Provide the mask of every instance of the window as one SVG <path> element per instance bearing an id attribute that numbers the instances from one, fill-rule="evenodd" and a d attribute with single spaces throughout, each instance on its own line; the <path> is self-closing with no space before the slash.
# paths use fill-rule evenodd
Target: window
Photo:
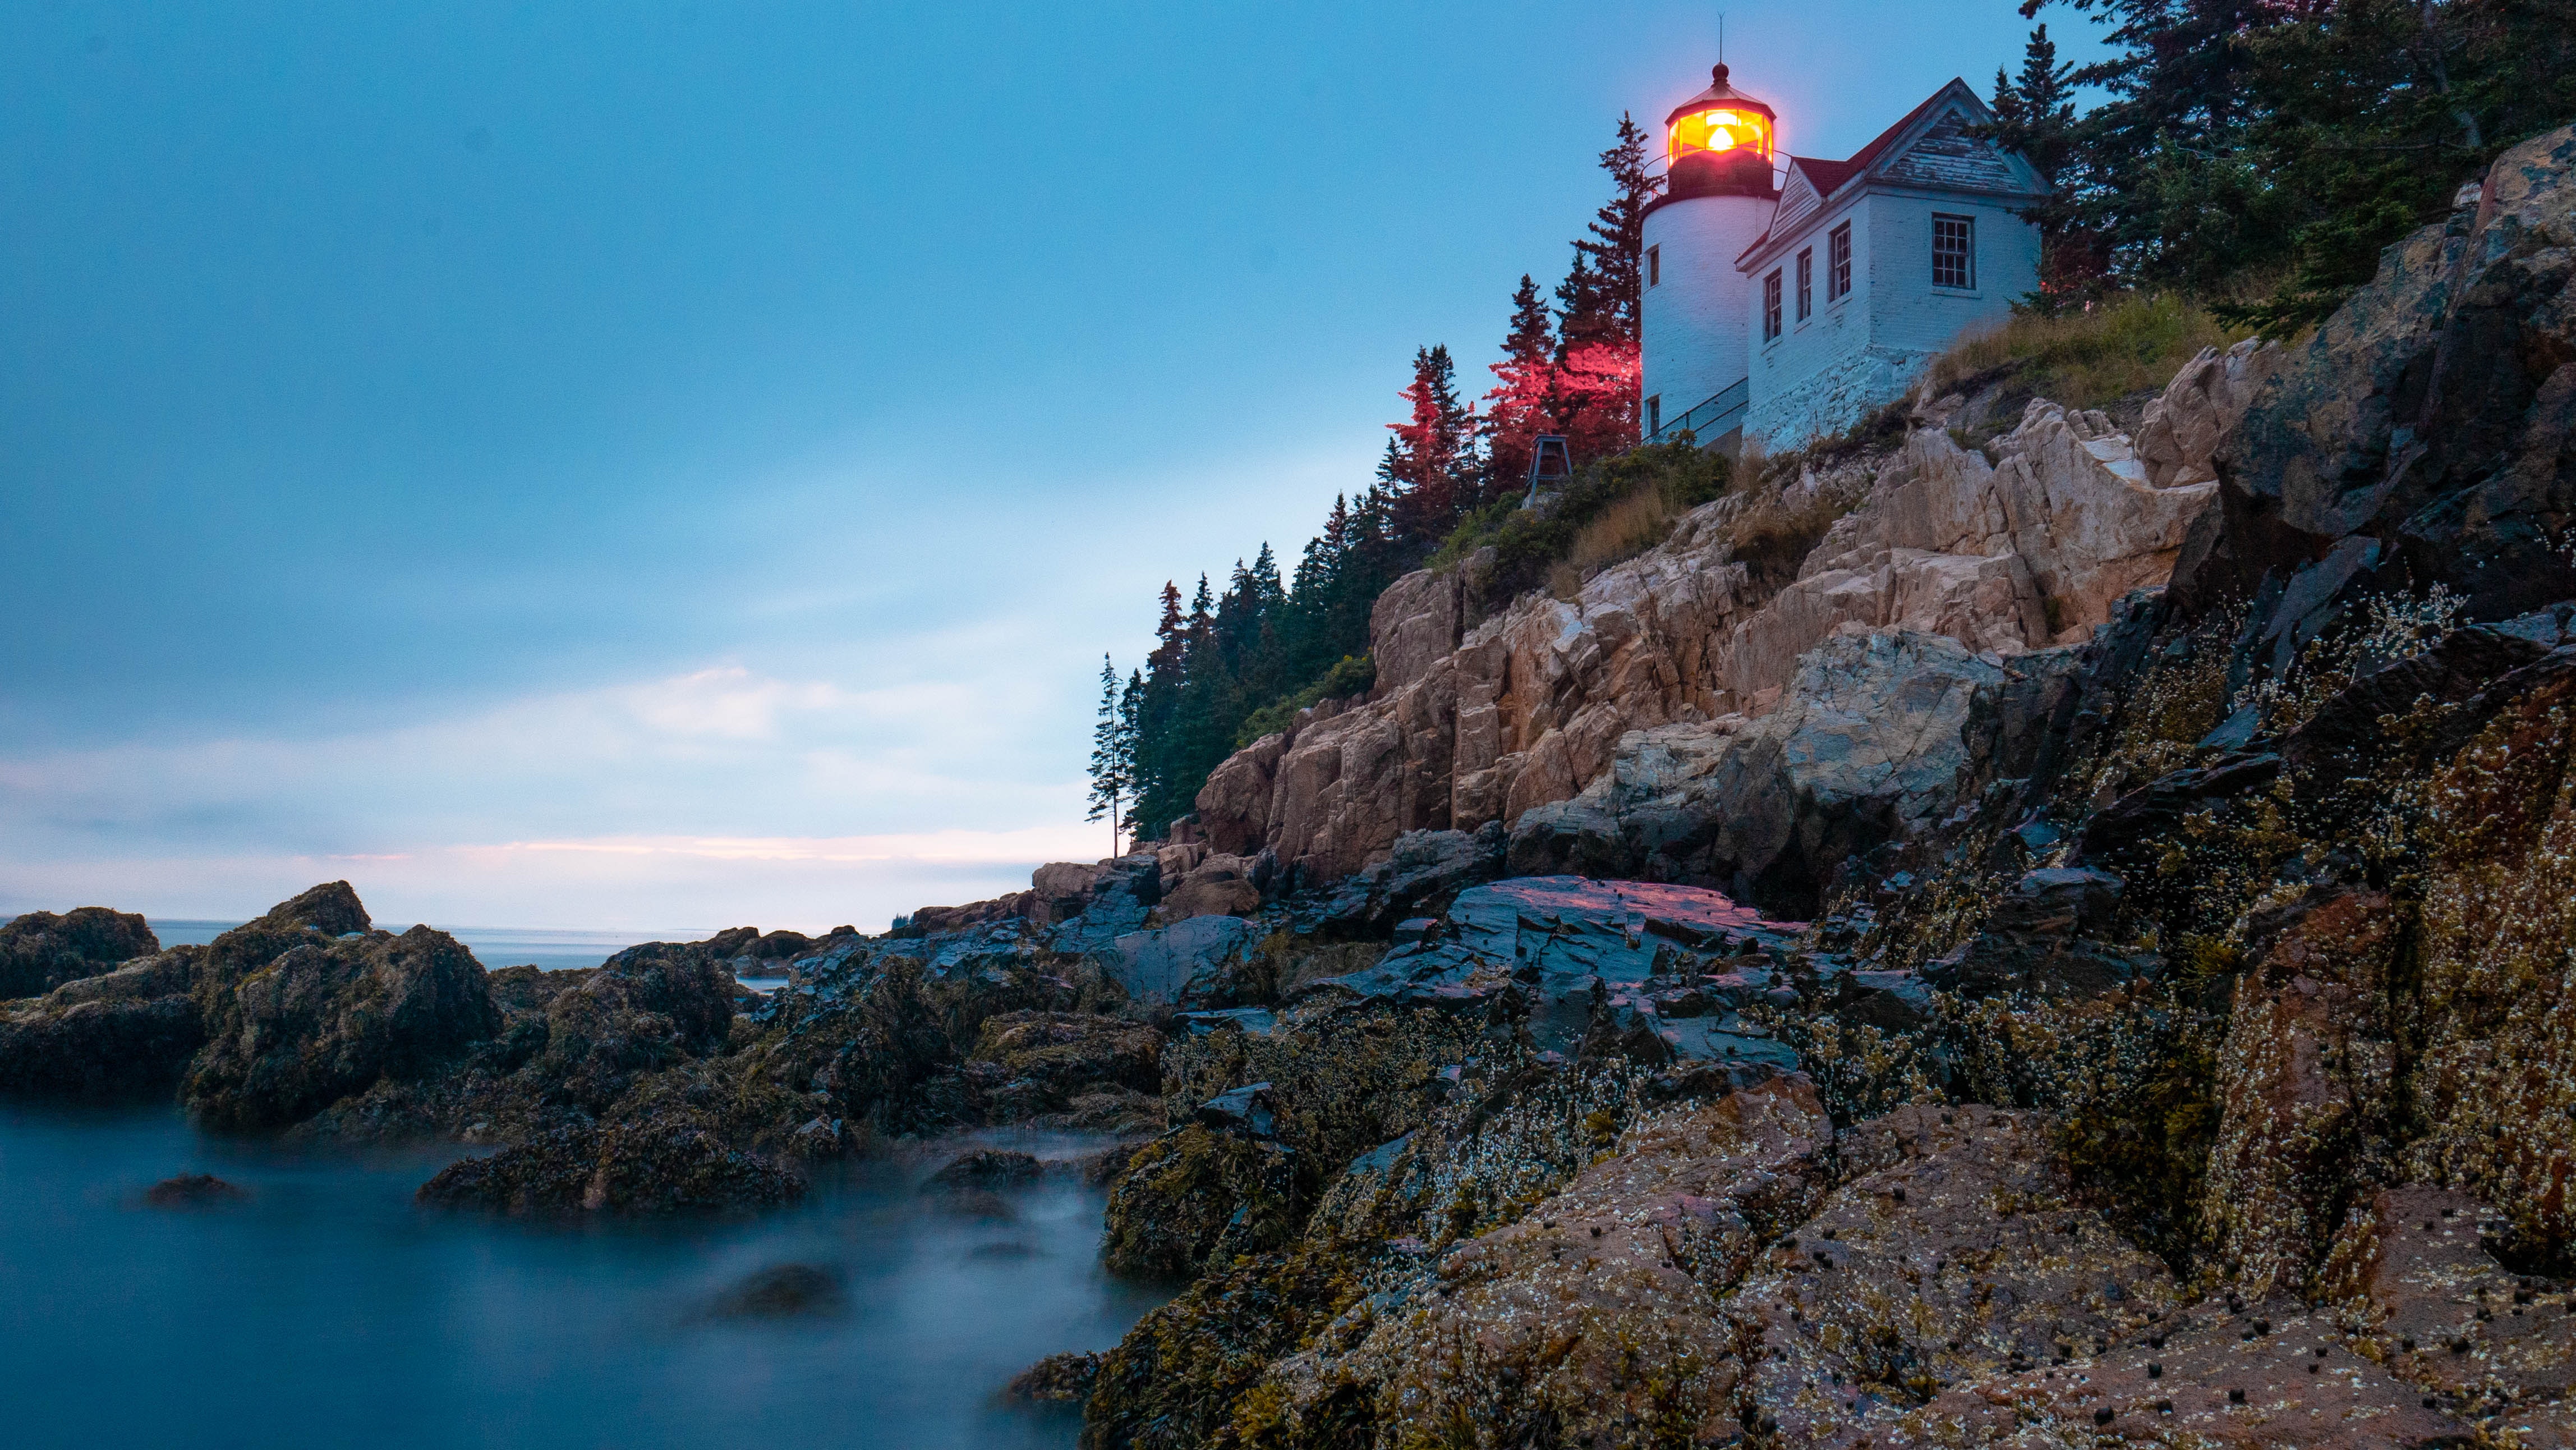
<path id="1" fill-rule="evenodd" d="M 1802 249 L 1796 257 L 1796 318 L 1803 323 L 1811 316 L 1813 309 L 1812 265 L 1813 261 L 1812 249 Z"/>
<path id="2" fill-rule="evenodd" d="M 1650 440 L 1662 431 L 1660 417 L 1660 395 L 1653 395 L 1645 399 L 1646 421 L 1646 433 Z"/>
<path id="3" fill-rule="evenodd" d="M 1647 247 L 1645 253 L 1647 280 L 1648 287 L 1659 285 L 1660 277 L 1659 245 Z"/>
<path id="4" fill-rule="evenodd" d="M 1829 235 L 1827 295 L 1829 300 L 1848 294 L 1852 287 L 1852 248 L 1851 225 L 1847 222 L 1834 228 Z"/>
<path id="5" fill-rule="evenodd" d="M 1763 299 L 1764 319 L 1763 334 L 1765 342 L 1777 339 L 1782 334 L 1782 273 L 1775 268 L 1765 279 L 1763 285 Z"/>
<path id="6" fill-rule="evenodd" d="M 1942 288 L 1969 289 L 1974 286 L 1973 248 L 1973 220 L 1969 217 L 1935 214 L 1933 218 L 1933 286 Z"/>

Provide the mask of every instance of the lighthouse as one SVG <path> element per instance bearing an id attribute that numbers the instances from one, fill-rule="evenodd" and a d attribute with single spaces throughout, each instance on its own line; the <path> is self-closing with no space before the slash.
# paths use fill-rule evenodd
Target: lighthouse
<path id="1" fill-rule="evenodd" d="M 1712 70 L 1712 85 L 1675 108 L 1666 118 L 1666 189 L 1646 207 L 1642 227 L 1641 359 L 1645 384 L 1642 429 L 1650 439 L 1689 428 L 1705 446 L 1742 424 L 1747 393 L 1751 280 L 1736 267 L 1739 257 L 1764 236 L 1781 192 L 1774 179 L 1775 112 L 1770 106 L 1733 88 L 1725 63 Z"/>

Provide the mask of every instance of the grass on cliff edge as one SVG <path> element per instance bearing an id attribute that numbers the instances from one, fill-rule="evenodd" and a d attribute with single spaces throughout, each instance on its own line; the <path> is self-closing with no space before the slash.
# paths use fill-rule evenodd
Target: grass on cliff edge
<path id="1" fill-rule="evenodd" d="M 1934 397 L 2002 382 L 2014 396 L 2044 398 L 2072 409 L 2101 409 L 2139 393 L 2161 391 L 2181 368 L 2204 348 L 2225 349 L 2251 332 L 2228 327 L 2200 303 L 2170 293 L 2131 293 L 2103 299 L 2086 311 L 2070 311 L 2051 318 L 2019 311 L 2003 324 L 1968 335 L 1926 366 L 1927 393 Z"/>
<path id="2" fill-rule="evenodd" d="M 1544 515 L 1521 507 L 1522 495 L 1512 494 L 1463 519 L 1424 567 L 1453 571 L 1487 546 L 1496 550 L 1493 565 L 1479 580 L 1478 612 L 1488 612 L 1524 592 L 1563 582 L 1568 570 L 1579 579 L 1659 543 L 1682 514 L 1725 493 L 1734 478 L 1732 460 L 1685 442 L 1645 445 L 1585 466 Z"/>

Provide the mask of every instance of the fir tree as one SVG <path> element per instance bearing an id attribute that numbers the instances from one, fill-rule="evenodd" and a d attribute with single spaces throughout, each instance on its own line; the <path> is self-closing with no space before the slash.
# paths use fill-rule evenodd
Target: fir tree
<path id="1" fill-rule="evenodd" d="M 1119 809 L 1132 787 L 1134 710 L 1123 694 L 1110 657 L 1104 653 L 1101 677 L 1101 696 L 1089 765 L 1090 789 L 1086 821 L 1097 821 L 1105 815 L 1112 821 L 1112 856 L 1121 833 Z"/>
<path id="2" fill-rule="evenodd" d="M 2025 158 L 2038 174 L 2045 192 L 2043 200 L 2020 214 L 2039 229 L 2042 247 L 2041 286 L 2031 301 L 2047 313 L 2096 290 L 2107 262 L 2093 233 L 2077 226 L 2074 67 L 2060 63 L 2044 23 L 2031 30 L 2018 79 L 1998 67 L 1991 107 L 1996 120 L 1978 130 L 1983 137 Z"/>
<path id="3" fill-rule="evenodd" d="M 1566 334 L 1570 343 L 1616 341 L 1634 345 L 1639 341 L 1642 285 L 1642 225 L 1644 212 L 1654 195 L 1654 183 L 1648 172 L 1649 136 L 1623 112 L 1613 146 L 1600 154 L 1599 165 L 1612 177 L 1613 195 L 1600 206 L 1584 237 L 1575 241 L 1584 290 L 1581 309 L 1569 313 Z"/>
<path id="4" fill-rule="evenodd" d="M 1536 436 L 1556 430 L 1557 373 L 1552 319 L 1533 279 L 1525 273 L 1513 295 L 1511 325 L 1503 344 L 1504 360 L 1489 366 L 1498 383 L 1486 396 L 1484 427 L 1487 483 L 1483 493 L 1487 500 L 1519 490 L 1526 483 Z"/>
<path id="5" fill-rule="evenodd" d="M 1388 426 L 1395 435 L 1380 469 L 1397 535 L 1408 543 L 1434 546 L 1456 520 L 1476 469 L 1474 412 L 1457 397 L 1453 363 L 1444 344 L 1417 350 L 1412 381 L 1401 394 L 1408 406 L 1408 419 Z"/>

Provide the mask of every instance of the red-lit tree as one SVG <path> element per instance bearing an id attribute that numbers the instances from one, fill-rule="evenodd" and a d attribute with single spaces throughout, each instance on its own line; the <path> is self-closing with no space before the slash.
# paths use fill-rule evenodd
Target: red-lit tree
<path id="1" fill-rule="evenodd" d="M 1388 425 L 1395 437 L 1380 471 L 1391 495 L 1397 532 L 1412 541 L 1435 542 L 1446 534 L 1474 486 L 1476 429 L 1474 411 L 1458 398 L 1452 360 L 1444 344 L 1417 350 L 1412 381 L 1400 394 L 1408 404 L 1408 420 Z"/>
<path id="2" fill-rule="evenodd" d="M 1558 383 L 1554 322 L 1533 279 L 1525 274 L 1514 294 L 1511 327 L 1504 341 L 1504 359 L 1490 367 L 1499 382 L 1487 395 L 1482 421 L 1486 450 L 1485 499 L 1519 488 L 1527 478 L 1536 436 L 1557 431 Z"/>

